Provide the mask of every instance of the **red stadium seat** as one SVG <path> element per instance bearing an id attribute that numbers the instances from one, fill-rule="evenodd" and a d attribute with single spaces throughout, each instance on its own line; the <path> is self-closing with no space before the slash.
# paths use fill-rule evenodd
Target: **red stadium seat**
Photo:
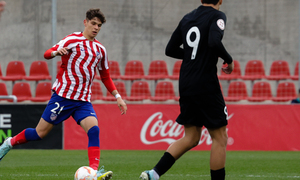
<path id="1" fill-rule="evenodd" d="M 265 72 L 263 62 L 260 60 L 249 60 L 246 65 L 245 70 L 245 75 L 240 77 L 244 80 L 257 80 L 265 78 Z"/>
<path id="2" fill-rule="evenodd" d="M 248 98 L 246 85 L 245 82 L 241 81 L 232 81 L 234 82 L 230 82 L 228 89 L 228 93 L 227 97 L 224 97 L 224 100 L 227 101 L 237 101 L 244 100 Z"/>
<path id="3" fill-rule="evenodd" d="M 248 98 L 248 101 L 253 102 L 261 102 L 267 100 L 271 100 L 272 97 L 271 86 L 269 82 L 256 82 L 253 87 L 252 90 L 252 96 Z"/>
<path id="4" fill-rule="evenodd" d="M 93 83 L 91 89 L 92 92 L 91 97 L 91 101 L 100 100 L 103 98 L 103 94 L 101 86 L 101 83 L 96 81 L 93 81 Z"/>
<path id="5" fill-rule="evenodd" d="M 109 62 L 108 60 L 109 65 L 109 69 L 110 75 L 112 79 L 119 79 L 121 75 L 118 61 L 114 61 L 110 60 Z"/>
<path id="6" fill-rule="evenodd" d="M 148 76 L 147 74 L 144 78 L 148 80 L 156 80 L 168 78 L 169 75 L 168 74 L 167 65 L 165 61 L 163 60 L 155 60 L 151 62 L 149 67 Z"/>
<path id="7" fill-rule="evenodd" d="M 1 64 L 0 67 L 0 79 L 2 79 L 2 75 Z"/>
<path id="8" fill-rule="evenodd" d="M 13 81 L 13 82 L 17 80 L 23 80 L 26 76 L 25 67 L 23 62 L 21 61 L 12 61 L 8 63 L 6 70 L 6 76 L 2 76 L 2 80 L 7 81 Z"/>
<path id="9" fill-rule="evenodd" d="M 174 65 L 173 68 L 172 75 L 169 76 L 169 79 L 174 80 L 178 80 L 179 78 L 180 70 L 182 62 L 182 60 L 177 60 Z"/>
<path id="10" fill-rule="evenodd" d="M 284 60 L 279 60 L 272 62 L 272 64 L 270 70 L 270 75 L 265 77 L 269 80 L 275 80 L 279 81 L 280 80 L 289 79 L 290 77 L 290 72 L 288 62 Z"/>
<path id="11" fill-rule="evenodd" d="M 151 96 L 151 94 L 148 82 L 146 81 L 134 81 L 131 87 L 131 91 L 130 96 L 127 97 L 126 100 L 131 101 L 141 101 L 147 99 L 149 99 Z"/>
<path id="12" fill-rule="evenodd" d="M 221 80 L 230 80 L 239 79 L 241 76 L 241 70 L 239 61 L 235 60 L 233 60 L 234 66 L 234 68 L 231 74 L 227 74 L 222 71 L 222 68 L 221 70 L 221 74 L 217 77 Z M 226 67 L 229 65 L 225 64 L 221 67 Z"/>
<path id="13" fill-rule="evenodd" d="M 0 82 L 0 96 L 8 96 L 8 93 L 6 84 L 2 82 Z M 0 101 L 3 100 L 9 100 L 7 99 L 0 99 Z"/>
<path id="14" fill-rule="evenodd" d="M 297 62 L 294 70 L 294 75 L 291 76 L 291 79 L 294 80 L 299 80 L 299 62 Z"/>
<path id="15" fill-rule="evenodd" d="M 150 100 L 153 101 L 161 101 L 174 100 L 175 98 L 175 94 L 173 84 L 172 82 L 164 81 L 160 82 L 158 82 L 155 89 L 155 96 L 151 97 Z"/>
<path id="16" fill-rule="evenodd" d="M 271 99 L 275 102 L 283 102 L 290 101 L 295 98 L 297 97 L 297 95 L 295 85 L 293 82 L 282 82 L 278 84 L 276 97 L 274 97 Z"/>
<path id="17" fill-rule="evenodd" d="M 144 69 L 142 61 L 136 60 L 131 60 L 127 62 L 125 67 L 125 71 L 124 75 L 120 77 L 123 80 L 129 80 L 133 81 L 134 80 L 143 79 L 144 77 Z"/>
<path id="18" fill-rule="evenodd" d="M 15 95 L 17 98 L 17 102 L 21 102 L 27 100 L 31 100 L 32 96 L 30 86 L 31 85 L 27 82 L 18 82 L 14 84 L 13 87 L 12 91 L 12 95 Z"/>
<path id="19" fill-rule="evenodd" d="M 30 69 L 29 76 L 25 77 L 25 80 L 32 81 L 49 80 L 51 80 L 51 77 L 49 73 L 48 65 L 46 61 L 35 61 L 31 63 Z"/>
<path id="20" fill-rule="evenodd" d="M 52 83 L 50 82 L 39 82 L 36 87 L 36 90 L 35 97 L 31 98 L 31 101 L 34 102 L 44 102 L 50 100 L 52 93 L 51 88 L 52 90 Z"/>
<path id="21" fill-rule="evenodd" d="M 114 83 L 117 89 L 123 100 L 126 100 L 127 96 L 127 94 L 125 84 L 123 81 L 115 81 Z M 116 101 L 116 99 L 108 90 L 106 96 L 107 97 L 103 97 L 102 100 L 107 101 Z"/>

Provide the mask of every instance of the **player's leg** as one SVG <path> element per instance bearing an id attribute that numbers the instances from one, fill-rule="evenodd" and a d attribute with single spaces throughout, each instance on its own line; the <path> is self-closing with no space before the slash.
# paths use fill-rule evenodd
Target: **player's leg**
<path id="1" fill-rule="evenodd" d="M 100 144 L 99 135 L 100 131 L 98 126 L 98 122 L 95 116 L 89 116 L 80 121 L 80 124 L 81 126 L 87 134 L 88 136 L 88 150 L 89 166 L 96 170 L 97 170 L 97 178 L 99 180 L 107 180 L 111 178 L 113 173 L 112 171 L 105 171 L 103 166 L 98 170 L 99 164 L 100 158 Z"/>
<path id="2" fill-rule="evenodd" d="M 211 179 L 214 180 L 218 180 L 225 179 L 225 170 L 226 152 L 227 140 L 228 136 L 227 135 L 226 126 L 222 126 L 224 127 L 213 129 L 209 129 L 208 127 L 208 130 L 212 139 L 212 142 L 210 159 Z"/>
<path id="3" fill-rule="evenodd" d="M 152 170 L 142 172 L 140 178 L 144 180 L 157 180 L 170 169 L 177 159 L 178 159 L 185 153 L 189 150 L 198 145 L 200 139 L 201 133 L 201 127 L 199 127 L 191 125 L 184 125 L 185 133 L 184 137 L 172 143 L 164 154 L 159 161 Z"/>
<path id="4" fill-rule="evenodd" d="M 29 128 L 25 129 L 21 132 L 13 137 L 7 138 L 4 143 L 0 146 L 0 162 L 2 159 L 9 151 L 13 147 L 20 144 L 23 144 L 29 141 L 33 141 L 40 140 L 46 136 L 51 130 L 53 127 L 53 125 L 47 122 L 42 118 L 41 118 L 36 128 Z"/>
<path id="5" fill-rule="evenodd" d="M 89 166 L 96 170 L 97 170 L 99 166 L 100 156 L 100 144 L 99 135 L 100 131 L 98 126 L 98 122 L 96 118 L 92 116 L 88 116 L 80 122 L 81 127 L 82 127 L 87 134 L 88 138 L 88 152 L 89 162 Z"/>

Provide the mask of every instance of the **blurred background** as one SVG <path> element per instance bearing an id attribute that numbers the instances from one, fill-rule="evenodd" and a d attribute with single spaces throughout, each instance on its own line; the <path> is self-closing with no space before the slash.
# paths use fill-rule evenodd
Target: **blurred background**
<path id="1" fill-rule="evenodd" d="M 142 61 L 145 75 L 149 74 L 150 63 L 156 60 L 162 60 L 166 62 L 168 74 L 172 75 L 176 60 L 165 56 L 164 50 L 172 33 L 184 15 L 201 5 L 200 0 L 98 0 L 88 0 L 84 1 L 74 0 L 57 0 L 56 18 L 57 24 L 55 31 L 56 37 L 52 37 L 52 0 L 7 0 L 6 8 L 2 15 L 0 23 L 0 63 L 3 77 L 6 76 L 7 65 L 12 61 L 20 61 L 24 63 L 26 75 L 29 75 L 32 62 L 40 60 L 47 62 L 50 75 L 54 76 L 52 68 L 56 67 L 56 61 L 44 60 L 43 55 L 46 50 L 53 46 L 53 39 L 57 42 L 69 34 L 84 30 L 83 22 L 87 10 L 91 8 L 100 8 L 106 17 L 107 21 L 103 26 L 97 38 L 107 49 L 109 60 L 118 62 L 121 76 L 125 74 L 125 68 L 127 63 L 132 60 Z M 224 96 L 228 96 L 230 83 L 236 81 L 245 83 L 247 96 L 252 96 L 253 85 L 257 82 L 266 82 L 270 84 L 272 97 L 277 96 L 277 88 L 280 83 L 288 82 L 294 85 L 294 92 L 297 93 L 299 87 L 298 78 L 285 77 L 280 79 L 268 79 L 264 76 L 254 79 L 240 78 L 245 75 L 247 63 L 252 60 L 259 60 L 263 64 L 265 76 L 270 76 L 272 63 L 282 59 L 289 69 L 290 76 L 295 75 L 296 64 L 299 60 L 299 0 L 280 1 L 276 0 L 224 0 L 221 9 L 227 16 L 227 25 L 223 42 L 228 51 L 240 65 L 240 76 L 229 79 L 225 78 L 220 80 Z M 178 97 L 178 81 L 167 77 L 156 80 L 143 79 L 126 80 L 119 77 L 114 80 L 125 84 L 126 96 L 130 96 L 133 83 L 141 80 L 146 81 L 149 85 L 151 96 L 155 96 L 156 85 L 162 81 L 172 82 L 175 97 Z M 32 95 L 34 98 L 38 81 L 30 81 L 22 79 L 15 82 L 2 80 L 0 82 L 6 85 L 8 94 L 13 94 L 13 87 L 16 82 L 29 82 Z M 251 103 L 243 96 L 241 99 L 232 101 L 227 99 L 229 103 Z M 218 65 L 218 74 L 221 75 L 222 62 L 221 58 Z M 279 103 L 270 99 L 259 103 Z M 101 90 L 105 98 L 106 90 L 101 83 Z M 287 104 L 296 94 L 292 94 L 288 101 L 281 101 Z M 174 103 L 179 103 L 175 100 L 163 102 Z M 100 97 L 96 102 L 103 103 Z M 153 101 L 141 101 L 144 103 Z"/>

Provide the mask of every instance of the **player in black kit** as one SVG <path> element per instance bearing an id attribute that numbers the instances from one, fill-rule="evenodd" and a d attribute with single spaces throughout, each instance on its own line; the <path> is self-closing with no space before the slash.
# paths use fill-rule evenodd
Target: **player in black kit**
<path id="1" fill-rule="evenodd" d="M 171 144 L 160 160 L 152 170 L 142 172 L 140 178 L 143 180 L 156 180 L 169 170 L 176 160 L 189 150 L 198 145 L 201 136 L 202 126 L 205 126 L 208 130 L 212 139 L 211 153 L 210 158 L 211 180 L 225 180 L 225 170 L 227 135 L 226 129 L 227 121 L 227 110 L 220 87 L 217 75 L 217 61 L 220 56 L 228 66 L 222 69 L 225 73 L 230 74 L 233 69 L 232 57 L 228 54 L 221 41 L 223 37 L 226 23 L 226 17 L 224 13 L 218 10 L 223 0 L 201 0 L 202 5 L 193 11 L 185 15 L 174 32 L 166 48 L 166 55 L 178 59 L 183 59 L 182 65 L 180 71 L 179 85 L 180 101 L 180 114 L 176 120 L 180 124 L 184 126 L 185 133 L 184 137 Z"/>

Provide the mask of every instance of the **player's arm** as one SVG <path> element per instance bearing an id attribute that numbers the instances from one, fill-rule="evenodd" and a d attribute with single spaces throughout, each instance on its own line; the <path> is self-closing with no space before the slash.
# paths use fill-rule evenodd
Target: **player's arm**
<path id="1" fill-rule="evenodd" d="M 55 57 L 56 56 L 60 56 L 67 55 L 69 51 L 69 48 L 66 47 L 60 48 L 58 51 L 56 45 L 55 47 L 53 47 L 45 51 L 44 56 L 45 59 L 51 59 Z"/>
<path id="2" fill-rule="evenodd" d="M 165 50 L 165 54 L 170 57 L 178 59 L 183 59 L 184 57 L 184 51 L 181 47 L 182 43 L 183 44 L 181 36 L 180 25 L 178 25 L 178 26 L 173 33 L 170 40 L 169 41 L 167 45 Z"/>
<path id="3" fill-rule="evenodd" d="M 99 71 L 101 78 L 102 81 L 106 88 L 117 100 L 117 104 L 120 110 L 122 115 L 125 114 L 126 114 L 127 108 L 127 106 L 118 92 L 109 74 L 109 70 L 104 68 L 101 70 L 99 70 Z"/>
<path id="4" fill-rule="evenodd" d="M 217 53 L 217 55 L 223 59 L 225 63 L 230 64 L 233 62 L 232 58 L 225 48 L 222 42 L 222 40 L 224 33 L 226 22 L 226 18 L 225 14 L 221 14 L 217 17 L 216 17 L 210 28 L 208 40 L 208 43 L 209 47 L 215 49 L 215 50 Z"/>

